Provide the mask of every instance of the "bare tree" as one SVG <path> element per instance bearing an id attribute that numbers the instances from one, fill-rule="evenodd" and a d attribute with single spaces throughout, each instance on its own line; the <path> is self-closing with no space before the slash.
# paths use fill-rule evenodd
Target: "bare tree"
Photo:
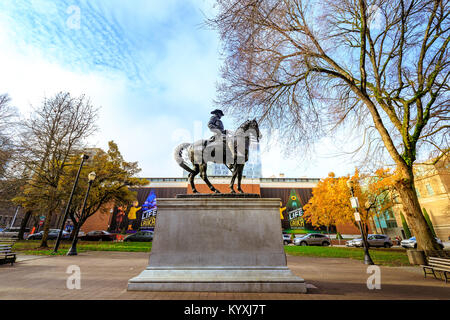
<path id="1" fill-rule="evenodd" d="M 10 105 L 10 97 L 6 94 L 1 94 L 0 97 L 0 207 L 6 210 L 13 210 L 14 205 L 11 200 L 20 190 L 21 185 L 24 185 L 15 173 L 14 175 L 13 164 L 14 154 L 16 149 L 15 145 L 16 141 L 14 139 L 18 123 L 18 113 L 16 109 Z"/>
<path id="2" fill-rule="evenodd" d="M 46 215 L 43 238 L 40 247 L 47 247 L 47 238 L 53 215 L 57 212 L 65 198 L 64 190 L 60 186 L 60 182 L 64 174 L 65 167 L 72 164 L 70 160 L 73 155 L 84 147 L 85 141 L 96 129 L 97 110 L 93 107 L 85 96 L 73 97 L 68 93 L 61 92 L 51 99 L 45 99 L 41 107 L 34 110 L 30 117 L 23 124 L 18 163 L 20 163 L 30 175 L 21 197 L 16 198 L 17 202 L 28 208 Z"/>
<path id="3" fill-rule="evenodd" d="M 219 31 L 223 44 L 225 59 L 217 102 L 232 113 L 246 113 L 258 117 L 270 128 L 281 128 L 287 140 L 295 141 L 297 146 L 308 146 L 326 134 L 354 128 L 362 138 L 362 147 L 369 158 L 380 157 L 394 162 L 397 169 L 397 178 L 395 184 L 405 209 L 407 219 L 417 238 L 419 248 L 426 250 L 439 249 L 423 217 L 414 187 L 413 164 L 417 159 L 419 150 L 438 159 L 449 152 L 449 50 L 449 0 L 333 0 L 313 1 L 291 0 L 216 0 L 218 15 L 206 22 Z"/>
<path id="4" fill-rule="evenodd" d="M 1 94 L 0 97 L 0 179 L 4 178 L 7 166 L 13 154 L 14 150 L 14 144 L 13 137 L 14 130 L 17 124 L 15 120 L 17 117 L 17 113 L 16 109 L 10 106 L 10 97 L 6 94 Z"/>

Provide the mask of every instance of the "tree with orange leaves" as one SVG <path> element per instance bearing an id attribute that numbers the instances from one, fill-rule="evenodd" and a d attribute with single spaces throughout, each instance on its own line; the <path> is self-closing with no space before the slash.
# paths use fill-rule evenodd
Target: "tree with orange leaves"
<path id="1" fill-rule="evenodd" d="M 357 226 L 354 216 L 354 209 L 351 208 L 350 199 L 351 195 L 346 182 L 350 179 L 354 182 L 354 196 L 357 197 L 361 207 L 359 211 L 363 227 L 366 233 L 370 220 L 376 212 L 386 210 L 393 205 L 390 195 L 390 192 L 395 178 L 389 170 L 383 169 L 376 170 L 375 175 L 362 174 L 356 169 L 353 177 L 341 177 L 337 178 L 334 173 L 330 173 L 327 177 L 319 182 L 312 192 L 313 196 L 304 208 L 305 211 L 304 218 L 314 226 L 326 226 L 328 231 L 331 226 L 338 224 L 352 223 Z"/>
<path id="2" fill-rule="evenodd" d="M 349 222 L 348 221 L 353 212 L 350 206 L 348 190 L 346 183 L 347 177 L 336 178 L 334 173 L 330 172 L 328 177 L 320 181 L 319 182 L 312 192 L 313 196 L 304 207 L 304 218 L 314 226 L 326 226 L 328 234 L 331 226 L 341 223 Z"/>
<path id="3" fill-rule="evenodd" d="M 381 168 L 376 171 L 374 175 L 366 177 L 367 189 L 366 188 L 367 199 L 365 203 L 365 211 L 373 211 L 374 214 L 378 214 L 390 209 L 394 204 L 394 197 L 397 193 L 395 191 L 394 185 L 396 177 L 396 173 L 388 169 Z"/>

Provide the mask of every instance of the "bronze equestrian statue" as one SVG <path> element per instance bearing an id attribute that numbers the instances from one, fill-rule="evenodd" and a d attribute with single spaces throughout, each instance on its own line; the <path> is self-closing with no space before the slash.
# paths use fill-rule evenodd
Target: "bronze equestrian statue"
<path id="1" fill-rule="evenodd" d="M 212 162 L 221 164 L 225 164 L 232 173 L 230 187 L 231 193 L 237 193 L 234 189 L 234 184 L 237 177 L 237 189 L 240 193 L 244 193 L 241 187 L 241 183 L 244 167 L 249 158 L 250 141 L 253 136 L 259 142 L 261 135 L 256 119 L 246 121 L 233 133 L 225 130 L 220 119 L 223 115 L 223 111 L 215 110 L 211 113 L 214 114 L 207 126 L 216 134 L 210 140 L 200 140 L 193 143 L 184 143 L 178 146 L 175 150 L 174 157 L 178 164 L 185 170 L 189 172 L 188 180 L 191 186 L 193 193 L 199 193 L 195 187 L 194 178 L 200 173 L 201 178 L 205 181 L 210 190 L 216 193 L 220 193 L 211 183 L 207 176 L 207 163 Z M 191 167 L 186 162 L 183 158 L 183 152 L 187 152 L 188 157 Z"/>

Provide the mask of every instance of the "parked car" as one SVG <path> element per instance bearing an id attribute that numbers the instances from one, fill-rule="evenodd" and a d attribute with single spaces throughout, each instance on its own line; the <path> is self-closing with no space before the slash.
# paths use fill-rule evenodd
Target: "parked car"
<path id="1" fill-rule="evenodd" d="M 416 249 L 417 247 L 417 243 L 416 238 L 415 236 L 408 239 L 401 241 L 401 246 L 404 248 L 412 248 Z M 435 237 L 436 240 L 441 248 L 442 249 L 444 249 L 444 246 L 442 242 L 439 238 Z"/>
<path id="2" fill-rule="evenodd" d="M 86 235 L 85 232 L 81 231 L 79 231 L 78 234 L 78 238 L 80 238 Z"/>
<path id="3" fill-rule="evenodd" d="M 143 230 L 142 231 L 138 231 L 137 233 L 126 236 L 123 241 L 128 242 L 132 241 L 133 242 L 150 242 L 152 241 L 154 236 L 154 232 L 153 231 L 149 231 Z"/>
<path id="4" fill-rule="evenodd" d="M 6 228 L 1 231 L 0 232 L 0 237 L 7 238 L 18 238 L 18 236 L 20 231 L 20 227 L 8 227 L 10 228 Z M 25 228 L 24 233 L 24 238 L 28 232 L 29 234 L 29 228 Z"/>
<path id="5" fill-rule="evenodd" d="M 309 234 L 299 237 L 294 238 L 294 244 L 304 246 L 313 245 L 328 246 L 332 243 L 329 237 L 325 235 L 321 234 Z"/>
<path id="6" fill-rule="evenodd" d="M 389 248 L 393 246 L 393 243 L 389 236 L 382 234 L 369 234 L 367 239 L 369 247 L 382 247 Z M 363 243 L 362 238 L 358 238 L 356 239 L 350 240 L 346 242 L 346 246 L 353 247 L 362 247 Z"/>
<path id="7" fill-rule="evenodd" d="M 292 243 L 291 235 L 287 233 L 284 233 L 283 231 L 282 240 L 283 238 L 283 243 L 284 245 L 288 245 L 288 244 Z"/>
<path id="8" fill-rule="evenodd" d="M 59 234 L 60 230 L 61 229 L 50 229 L 48 235 L 47 239 L 50 240 L 56 240 Z M 41 231 L 39 232 L 38 232 L 28 236 L 26 239 L 29 240 L 41 240 L 43 236 L 44 232 L 45 231 Z M 70 233 L 65 231 L 63 231 L 62 235 L 62 239 L 64 239 L 66 240 L 70 238 Z"/>
<path id="9" fill-rule="evenodd" d="M 111 241 L 116 240 L 116 235 L 103 230 L 97 230 L 95 231 L 91 231 L 80 237 L 81 240 L 88 241 Z"/>

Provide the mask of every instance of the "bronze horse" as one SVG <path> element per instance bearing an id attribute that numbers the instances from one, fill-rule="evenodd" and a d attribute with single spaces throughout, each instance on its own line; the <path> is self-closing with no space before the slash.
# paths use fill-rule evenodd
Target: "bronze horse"
<path id="1" fill-rule="evenodd" d="M 244 193 L 241 187 L 241 183 L 244 167 L 249 158 L 250 137 L 255 137 L 258 143 L 261 136 L 259 129 L 258 122 L 255 120 L 248 120 L 241 125 L 234 133 L 226 136 L 219 136 L 214 140 L 200 140 L 193 143 L 184 143 L 178 146 L 175 150 L 174 157 L 178 164 L 185 170 L 189 172 L 188 180 L 194 193 L 198 193 L 194 181 L 195 176 L 199 174 L 212 192 L 220 193 L 211 183 L 207 176 L 207 163 L 212 162 L 221 164 L 225 164 L 232 173 L 230 187 L 231 193 L 237 193 L 234 189 L 234 184 L 237 177 L 237 189 L 240 193 Z M 193 168 L 189 167 L 183 159 L 182 153 L 186 150 Z"/>

